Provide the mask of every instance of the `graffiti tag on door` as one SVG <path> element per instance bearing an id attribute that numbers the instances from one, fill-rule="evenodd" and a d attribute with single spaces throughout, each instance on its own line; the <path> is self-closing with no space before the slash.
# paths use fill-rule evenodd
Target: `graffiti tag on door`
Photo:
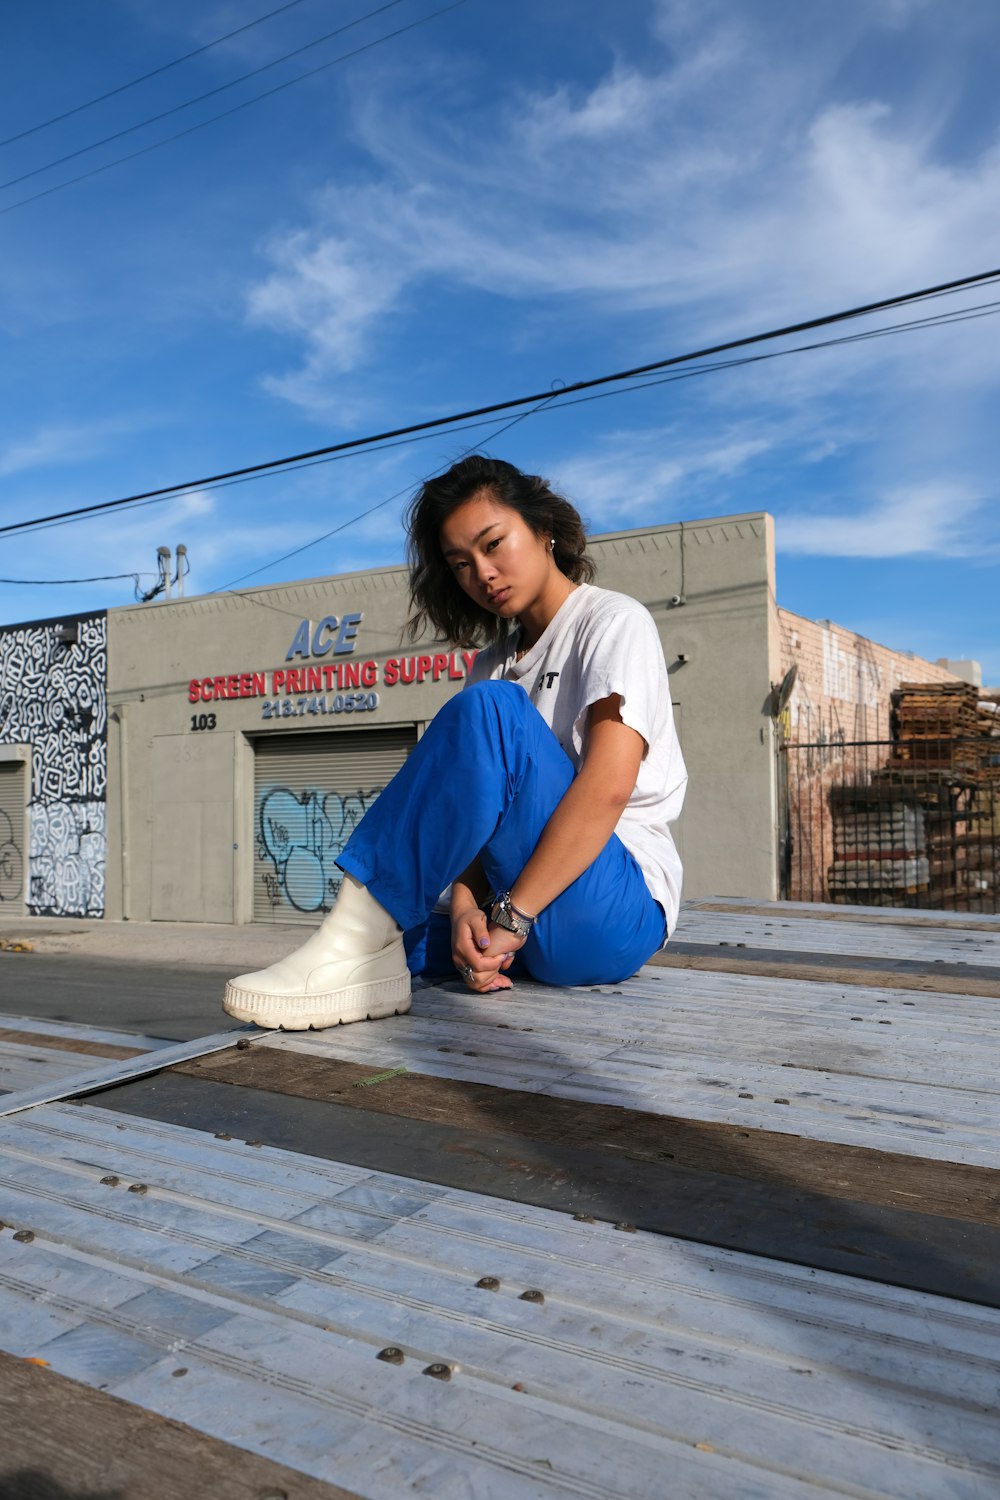
<path id="1" fill-rule="evenodd" d="M 268 866 L 263 876 L 271 908 L 286 906 L 300 912 L 322 912 L 331 909 L 343 877 L 335 862 L 359 822 L 383 788 L 360 789 L 345 796 L 335 792 L 312 788 L 298 793 L 283 787 L 273 787 L 261 796 L 257 832 L 257 859 Z"/>
<path id="2" fill-rule="evenodd" d="M 0 828 L 0 902 L 24 899 L 31 915 L 97 917 L 104 915 L 105 893 L 107 751 L 107 628 L 105 614 L 71 617 L 76 629 L 76 643 L 61 639 L 57 622 L 0 628 L 0 745 L 31 745 L 27 849 L 15 849 L 5 829 Z"/>
<path id="3" fill-rule="evenodd" d="M 0 810 L 0 903 L 18 901 L 21 895 L 23 884 L 23 853 L 14 840 L 14 830 L 11 820 L 5 811 Z"/>

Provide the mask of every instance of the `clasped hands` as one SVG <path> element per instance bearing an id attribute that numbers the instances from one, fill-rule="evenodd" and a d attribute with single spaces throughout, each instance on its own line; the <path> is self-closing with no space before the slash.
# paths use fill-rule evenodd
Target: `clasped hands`
<path id="1" fill-rule="evenodd" d="M 488 922 L 485 914 L 479 907 L 473 906 L 451 915 L 452 959 L 468 987 L 476 993 L 485 993 L 513 987 L 506 973 L 516 952 L 524 946 L 525 938 Z"/>

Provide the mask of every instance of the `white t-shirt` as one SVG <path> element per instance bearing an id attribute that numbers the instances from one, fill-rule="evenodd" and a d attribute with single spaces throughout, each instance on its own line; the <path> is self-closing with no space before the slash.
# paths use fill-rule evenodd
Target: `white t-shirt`
<path id="1" fill-rule="evenodd" d="M 665 911 L 669 936 L 677 921 L 683 869 L 669 827 L 681 811 L 688 776 L 674 728 L 666 666 L 656 626 L 646 607 L 630 597 L 583 583 L 571 592 L 534 647 L 517 662 L 515 637 L 479 652 L 468 682 L 505 679 L 521 683 L 578 771 L 584 759 L 589 709 L 595 702 L 619 694 L 621 720 L 641 735 L 647 745 L 634 791 L 614 831 L 641 867 L 649 892 Z"/>

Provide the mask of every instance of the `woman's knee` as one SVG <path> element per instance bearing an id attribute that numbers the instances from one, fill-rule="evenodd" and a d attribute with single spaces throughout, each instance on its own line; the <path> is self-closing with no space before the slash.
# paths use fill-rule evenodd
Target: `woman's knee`
<path id="1" fill-rule="evenodd" d="M 620 918 L 612 930 L 585 917 L 578 911 L 567 914 L 564 902 L 558 914 L 554 909 L 545 931 L 535 930 L 522 953 L 532 976 L 539 982 L 560 987 L 619 983 L 636 973 L 662 945 L 665 935 L 665 918 L 658 904 L 647 896 L 634 913 L 634 921 L 625 925 Z M 629 910 L 627 897 L 622 903 L 622 911 Z"/>
<path id="2" fill-rule="evenodd" d="M 456 694 L 439 710 L 438 717 L 442 715 L 459 720 L 494 715 L 501 716 L 522 715 L 527 711 L 537 712 L 520 684 L 504 680 L 485 680 L 471 685 Z"/>
<path id="3" fill-rule="evenodd" d="M 457 695 L 457 701 L 468 699 L 473 702 L 484 700 L 505 705 L 525 700 L 529 702 L 523 688 L 518 683 L 502 679 L 488 679 L 470 685 Z"/>

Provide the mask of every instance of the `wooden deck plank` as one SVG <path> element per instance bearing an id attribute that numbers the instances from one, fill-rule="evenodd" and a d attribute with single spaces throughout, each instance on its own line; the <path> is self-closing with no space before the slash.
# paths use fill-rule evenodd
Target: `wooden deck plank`
<path id="1" fill-rule="evenodd" d="M 8 1047 L 13 1045 L 59 1052 L 68 1052 L 78 1056 L 95 1056 L 109 1058 L 124 1058 L 139 1055 L 149 1049 L 142 1046 L 124 1046 L 96 1040 L 40 1033 L 32 1030 L 0 1026 L 0 1043 Z"/>
<path id="2" fill-rule="evenodd" d="M 0 1122 L 0 1348 L 51 1360 L 43 1375 L 110 1387 L 119 1397 L 200 1431 L 226 1453 L 268 1455 L 299 1482 L 342 1484 L 369 1500 L 425 1489 L 441 1500 L 649 1499 L 669 1471 L 676 1495 L 806 1500 L 833 1495 L 979 1500 L 1000 1489 L 1000 1435 L 994 1417 L 1000 1326 L 1000 1006 L 1000 925 L 903 913 L 810 912 L 718 902 L 691 907 L 691 933 L 633 981 L 580 992 L 520 984 L 512 997 L 472 997 L 456 983 L 417 991 L 410 1016 L 313 1035 L 255 1036 L 250 1046 L 115 1086 L 129 1068 L 106 1070 L 107 1091 L 85 1105 L 38 1105 Z M 380 1340 L 406 1347 L 403 1370 L 373 1360 Z M 448 1363 L 450 1382 L 423 1378 L 424 1360 Z M 364 1089 L 354 1086 L 392 1066 L 408 1071 Z M 543 1289 L 544 1304 L 520 1301 L 525 1287 Z M 498 1277 L 496 1293 L 475 1287 L 481 1275 Z"/>
<path id="3" fill-rule="evenodd" d="M 328 1100 L 311 1100 L 168 1073 L 100 1096 L 100 1107 L 127 1121 L 140 1117 L 313 1155 L 336 1165 L 352 1164 L 503 1199 L 513 1206 L 531 1205 L 725 1248 L 990 1306 L 1000 1306 L 1000 1228 L 899 1207 L 887 1207 L 806 1190 L 787 1179 L 744 1173 L 738 1151 L 726 1171 L 677 1165 L 666 1142 L 661 1160 L 643 1160 L 618 1150 L 504 1134 L 485 1116 L 476 1128 L 350 1108 Z M 697 1144 L 699 1122 L 681 1122 L 682 1138 Z"/>
<path id="4" fill-rule="evenodd" d="M 672 1494 L 708 1499 L 811 1500 L 846 1494 L 891 1500 L 978 1500 L 1000 1482 L 1000 1443 L 993 1414 L 1000 1313 L 951 1301 L 594 1223 L 435 1185 L 131 1118 L 85 1105 L 41 1107 L 0 1126 L 0 1163 L 20 1208 L 33 1215 L 33 1237 L 0 1234 L 0 1347 L 47 1361 L 51 1370 L 371 1500 L 427 1491 L 446 1500 L 649 1500 L 669 1473 Z M 403 1350 L 401 1366 L 375 1358 L 386 1344 Z M 422 1372 L 441 1363 L 452 1378 L 433 1381 Z M 117 1190 L 100 1181 L 109 1167 L 122 1179 Z M 145 1194 L 127 1194 L 124 1180 L 144 1181 Z M 492 1274 L 496 1290 L 476 1285 Z"/>
<path id="5" fill-rule="evenodd" d="M 651 957 L 649 966 L 757 976 L 841 985 L 871 986 L 929 993 L 939 993 L 946 982 L 948 993 L 990 999 L 997 999 L 998 983 L 993 975 L 976 977 L 967 972 L 949 974 L 947 981 L 923 964 L 907 965 L 898 961 L 890 967 L 880 960 L 860 961 L 850 957 L 810 954 L 780 955 L 771 950 L 738 951 L 734 954 L 707 945 L 681 944 L 660 951 Z"/>
<path id="6" fill-rule="evenodd" d="M 672 1162 L 679 1167 L 776 1184 L 837 1199 L 910 1210 L 1000 1228 L 1000 1198 L 996 1172 L 984 1167 L 936 1161 L 871 1149 L 837 1145 L 716 1122 L 693 1122 L 682 1118 L 507 1089 L 406 1072 L 374 1087 L 360 1086 L 378 1070 L 366 1063 L 348 1062 L 271 1048 L 221 1053 L 183 1065 L 177 1071 L 199 1078 L 291 1097 L 334 1102 L 346 1108 L 415 1120 L 448 1123 L 453 1128 L 610 1152 L 637 1161 Z"/>
<path id="7" fill-rule="evenodd" d="M 879 956 L 931 963 L 936 959 L 995 968 L 1000 983 L 1000 924 L 955 929 L 945 924 L 878 924 L 860 920 L 838 921 L 825 916 L 787 915 L 780 903 L 754 910 L 720 911 L 687 907 L 682 911 L 672 942 L 745 943 L 749 947 L 873 957 Z"/>
<path id="8" fill-rule="evenodd" d="M 67 1500 L 83 1494 L 125 1500 L 250 1500 L 358 1500 L 357 1494 L 314 1479 L 291 1468 L 210 1437 L 189 1424 L 171 1419 L 0 1351 L 0 1428 L 4 1432 L 0 1454 L 0 1495 L 5 1500 Z"/>
<path id="9" fill-rule="evenodd" d="M 86 1073 L 95 1066 L 95 1059 L 117 1063 L 161 1050 L 162 1044 L 156 1039 L 83 1026 L 74 1026 L 0 1014 L 0 1108 L 11 1103 L 14 1097 L 38 1091 L 44 1094 L 59 1096 L 68 1080 Z"/>
<path id="10" fill-rule="evenodd" d="M 684 903 L 683 910 L 742 914 L 769 918 L 780 913 L 782 919 L 804 918 L 813 920 L 949 930 L 960 928 L 976 931 L 1000 932 L 1000 915 L 905 908 L 877 908 L 848 904 L 782 902 L 759 902 L 753 898 L 695 898 Z"/>
<path id="11" fill-rule="evenodd" d="M 736 975 L 648 968 L 622 986 L 562 991 L 520 980 L 512 992 L 474 998 L 456 982 L 415 991 L 411 1013 L 372 1024 L 311 1033 L 269 1034 L 250 1045 L 366 1064 L 372 1072 L 401 1066 L 419 1074 L 678 1117 L 932 1159 L 990 1166 L 1000 1160 L 1000 1007 L 987 999 L 934 993 L 912 999 L 907 993 Z"/>
<path id="12" fill-rule="evenodd" d="M 129 1079 L 158 1071 L 177 1061 L 228 1047 L 237 1030 L 232 1029 L 214 1035 L 113 1059 L 101 1058 L 80 1068 L 78 1059 L 66 1066 L 54 1066 L 52 1055 L 40 1061 L 41 1082 L 22 1080 L 14 1091 L 0 1092 L 0 1118 L 58 1100 L 84 1095 Z"/>
<path id="13" fill-rule="evenodd" d="M 81 1050 L 79 1044 L 92 1042 L 101 1046 L 114 1046 L 124 1048 L 130 1053 L 156 1049 L 171 1045 L 169 1039 L 132 1032 L 92 1026 L 82 1022 L 55 1021 L 32 1016 L 0 1013 L 0 1027 L 18 1031 L 30 1038 L 35 1044 L 57 1046 L 60 1041 L 71 1044 L 75 1050 Z"/>

